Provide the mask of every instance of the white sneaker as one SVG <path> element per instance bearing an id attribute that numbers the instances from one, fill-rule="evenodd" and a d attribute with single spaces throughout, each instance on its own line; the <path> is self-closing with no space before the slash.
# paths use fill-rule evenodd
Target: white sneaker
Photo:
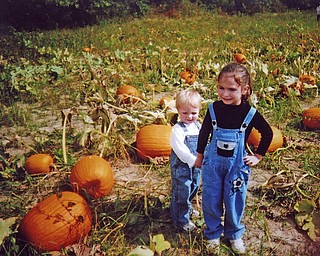
<path id="1" fill-rule="evenodd" d="M 197 210 L 193 208 L 192 209 L 190 215 L 191 217 L 198 218 L 200 216 L 200 212 Z"/>
<path id="2" fill-rule="evenodd" d="M 246 252 L 246 248 L 242 239 L 238 239 L 236 240 L 230 240 L 232 250 L 236 253 L 239 254 L 244 254 Z"/>
<path id="3" fill-rule="evenodd" d="M 189 222 L 185 224 L 182 228 L 184 231 L 189 232 L 194 231 L 192 230 L 196 229 L 196 226 L 193 222 L 189 221 Z"/>
<path id="4" fill-rule="evenodd" d="M 207 246 L 206 246 L 209 253 L 218 255 L 220 251 L 220 238 L 218 238 L 216 239 L 208 240 L 207 242 Z"/>

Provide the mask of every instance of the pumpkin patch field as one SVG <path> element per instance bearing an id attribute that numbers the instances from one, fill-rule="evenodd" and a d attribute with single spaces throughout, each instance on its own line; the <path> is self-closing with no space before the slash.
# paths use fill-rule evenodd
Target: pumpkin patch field
<path id="1" fill-rule="evenodd" d="M 177 231 L 171 222 L 169 209 L 171 184 L 169 159 L 171 151 L 169 140 L 172 126 L 177 120 L 174 97 L 179 90 L 191 87 L 199 91 L 203 99 L 200 120 L 204 118 L 208 104 L 217 99 L 216 79 L 222 67 L 229 62 L 239 62 L 249 70 L 252 77 L 253 91 L 251 102 L 269 122 L 274 132 L 273 140 L 265 157 L 257 166 L 252 166 L 244 222 L 247 229 L 243 238 L 247 248 L 247 255 L 320 255 L 320 27 L 313 12 L 299 11 L 232 16 L 221 13 L 208 13 L 196 7 L 173 18 L 154 14 L 143 18 L 108 23 L 69 30 L 65 29 L 39 32 L 19 32 L 14 30 L 0 38 L 0 255 L 184 255 L 208 255 L 203 234 L 205 224 L 202 214 L 194 220 L 198 229 L 190 234 Z M 253 130 L 247 144 L 248 151 L 254 151 L 261 135 Z M 222 239 L 220 255 L 234 255 L 227 240 Z M 201 212 L 201 189 L 192 204 Z"/>

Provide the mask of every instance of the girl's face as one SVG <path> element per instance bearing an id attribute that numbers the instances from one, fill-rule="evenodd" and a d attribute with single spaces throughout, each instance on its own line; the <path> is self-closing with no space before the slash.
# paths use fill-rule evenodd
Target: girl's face
<path id="1" fill-rule="evenodd" d="M 200 109 L 199 107 L 194 107 L 188 104 L 184 105 L 182 105 L 178 110 L 178 112 L 180 119 L 183 123 L 187 124 L 187 125 L 192 123 L 196 121 L 198 118 L 199 113 Z"/>
<path id="2" fill-rule="evenodd" d="M 242 100 L 242 95 L 244 95 L 247 91 L 249 87 L 248 85 L 241 87 L 235 80 L 233 76 L 225 75 L 223 75 L 218 82 L 217 88 L 219 97 L 223 102 L 224 104 L 229 105 L 240 105 Z"/>

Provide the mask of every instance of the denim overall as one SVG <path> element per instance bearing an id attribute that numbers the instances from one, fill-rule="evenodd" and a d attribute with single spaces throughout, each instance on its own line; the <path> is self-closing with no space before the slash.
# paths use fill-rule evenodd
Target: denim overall
<path id="1" fill-rule="evenodd" d="M 199 188 L 200 184 L 200 169 L 195 167 L 189 168 L 188 164 L 181 161 L 172 150 L 170 161 L 172 184 L 172 189 L 171 202 L 170 209 L 173 222 L 176 226 L 181 227 L 189 222 L 190 218 L 190 214 L 192 211 L 192 206 L 191 201 L 195 196 Z M 196 155 L 196 151 L 198 139 L 198 135 L 186 135 L 184 142 L 188 147 L 192 154 Z M 177 122 L 183 129 L 185 133 L 187 130 L 186 126 L 181 122 Z M 196 124 L 200 130 L 200 123 L 196 122 Z"/>
<path id="2" fill-rule="evenodd" d="M 213 104 L 209 104 L 209 109 L 212 121 L 213 129 L 213 133 L 211 141 L 207 147 L 204 157 L 202 168 L 202 181 L 203 185 L 202 200 L 202 206 L 206 227 L 204 234 L 208 240 L 220 238 L 223 232 L 225 237 L 233 240 L 240 239 L 245 231 L 245 227 L 241 222 L 244 212 L 248 180 L 250 174 L 250 170 L 249 166 L 245 164 L 243 158 L 247 154 L 245 150 L 245 129 L 251 121 L 256 111 L 252 106 L 239 129 L 225 129 L 218 127 L 213 107 Z M 224 214 L 224 226 L 222 223 L 222 217 Z"/>

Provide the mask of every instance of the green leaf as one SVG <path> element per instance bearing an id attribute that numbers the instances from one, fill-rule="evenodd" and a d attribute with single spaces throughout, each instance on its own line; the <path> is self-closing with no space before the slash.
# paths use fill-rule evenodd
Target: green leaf
<path id="1" fill-rule="evenodd" d="M 305 199 L 301 200 L 302 201 L 296 203 L 294 207 L 295 210 L 299 212 L 301 212 L 312 213 L 314 210 L 316 206 L 315 202 L 312 200 L 306 199 Z"/>
<path id="2" fill-rule="evenodd" d="M 306 223 L 302 226 L 302 229 L 308 231 L 308 235 L 314 242 L 315 240 L 315 226 L 313 222 L 311 221 Z"/>
<path id="3" fill-rule="evenodd" d="M 12 218 L 4 219 L 0 218 L 0 245 L 1 245 L 5 237 L 9 236 L 11 234 L 11 230 L 10 228 L 15 222 L 17 218 L 18 217 L 10 217 Z"/>
<path id="4" fill-rule="evenodd" d="M 150 246 L 151 250 L 153 247 L 155 252 L 156 251 L 160 256 L 163 250 L 170 249 L 171 245 L 168 241 L 165 241 L 163 234 L 160 234 L 153 236 L 152 241 L 150 241 Z"/>
<path id="5" fill-rule="evenodd" d="M 295 215 L 295 219 L 298 225 L 298 226 L 302 227 L 305 222 L 309 216 L 309 214 L 305 213 L 298 213 Z"/>

